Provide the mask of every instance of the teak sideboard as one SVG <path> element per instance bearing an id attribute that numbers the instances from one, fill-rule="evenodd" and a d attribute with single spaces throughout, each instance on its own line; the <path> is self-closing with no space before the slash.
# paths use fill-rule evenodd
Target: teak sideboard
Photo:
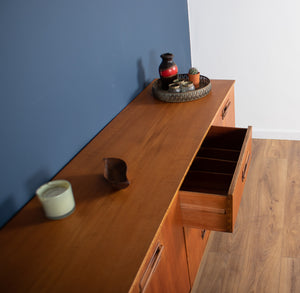
<path id="1" fill-rule="evenodd" d="M 76 211 L 65 219 L 53 221 L 46 219 L 38 199 L 34 197 L 0 232 L 0 292 L 178 292 L 183 293 L 191 290 L 209 235 L 210 230 L 232 232 L 236 218 L 251 158 L 251 126 L 247 129 L 235 128 L 234 95 L 234 81 L 224 80 L 212 80 L 212 90 L 207 96 L 196 101 L 183 103 L 165 103 L 153 98 L 151 84 L 139 95 L 96 136 L 72 161 L 64 167 L 54 179 L 65 179 L 71 182 L 76 204 Z M 116 191 L 103 177 L 103 158 L 116 157 L 126 161 L 128 168 L 129 188 Z"/>

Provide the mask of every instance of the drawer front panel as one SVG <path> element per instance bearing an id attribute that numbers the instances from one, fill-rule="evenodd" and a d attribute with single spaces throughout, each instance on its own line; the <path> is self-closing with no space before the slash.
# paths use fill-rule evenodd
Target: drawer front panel
<path id="1" fill-rule="evenodd" d="M 229 189 L 228 201 L 230 204 L 232 216 L 229 218 L 233 221 L 228 223 L 228 230 L 232 233 L 237 216 L 242 196 L 247 176 L 251 160 L 252 150 L 252 128 L 249 128 L 247 132 L 240 159 L 236 169 L 231 185 Z"/>
<path id="2" fill-rule="evenodd" d="M 182 211 L 182 216 L 184 219 L 184 224 L 189 227 L 195 228 L 208 229 L 215 231 L 219 231 L 223 232 L 228 231 L 228 227 L 227 220 L 228 218 L 226 214 L 221 214 L 209 212 L 204 211 L 195 209 L 189 209 L 183 206 Z"/>
<path id="3" fill-rule="evenodd" d="M 227 216 L 226 212 L 227 204 L 227 197 L 218 195 L 201 193 L 179 190 L 179 196 L 181 205 L 181 209 L 184 225 L 191 227 L 198 228 L 207 229 L 217 231 L 225 231 L 227 228 Z"/>
<path id="4" fill-rule="evenodd" d="M 247 175 L 251 158 L 251 144 L 252 128 L 244 129 L 212 126 L 188 172 L 179 192 L 180 203 L 183 221 L 185 225 L 192 227 L 220 231 L 232 232 L 234 227 Z"/>
<path id="5" fill-rule="evenodd" d="M 216 126 L 234 126 L 235 124 L 235 120 L 234 101 L 234 88 L 232 88 L 228 94 L 227 98 L 224 101 L 220 109 L 217 113 L 214 119 L 212 124 Z"/>

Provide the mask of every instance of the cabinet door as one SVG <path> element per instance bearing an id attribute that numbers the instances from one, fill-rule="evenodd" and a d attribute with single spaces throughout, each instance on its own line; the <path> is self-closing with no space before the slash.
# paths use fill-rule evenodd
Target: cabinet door
<path id="1" fill-rule="evenodd" d="M 184 293 L 190 291 L 190 287 L 187 262 L 181 216 L 178 198 L 176 197 L 169 212 L 153 245 L 146 257 L 146 262 L 140 270 L 136 279 L 137 281 L 133 287 L 131 292 L 155 293 L 160 292 Z"/>
<path id="2" fill-rule="evenodd" d="M 188 262 L 191 286 L 193 286 L 194 281 L 200 265 L 202 257 L 204 253 L 205 249 L 209 236 L 210 232 L 209 230 L 193 228 L 189 227 L 184 227 L 186 246 Z"/>

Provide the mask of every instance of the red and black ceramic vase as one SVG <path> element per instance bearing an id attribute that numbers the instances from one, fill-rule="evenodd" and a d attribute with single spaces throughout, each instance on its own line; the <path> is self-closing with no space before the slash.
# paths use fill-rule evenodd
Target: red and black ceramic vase
<path id="1" fill-rule="evenodd" d="M 173 60 L 174 55 L 170 53 L 165 53 L 160 56 L 162 59 L 162 61 L 159 67 L 159 73 L 162 84 L 162 89 L 167 90 L 168 90 L 169 83 L 170 85 L 176 78 L 177 80 L 178 68 L 174 61 Z"/>

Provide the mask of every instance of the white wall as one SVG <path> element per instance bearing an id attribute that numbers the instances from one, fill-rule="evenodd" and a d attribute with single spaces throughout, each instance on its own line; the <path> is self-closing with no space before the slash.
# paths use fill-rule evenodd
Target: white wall
<path id="1" fill-rule="evenodd" d="M 253 125 L 253 137 L 260 138 L 295 139 L 300 140 L 300 19 L 300 0 L 294 0 L 281 1 L 275 0 L 254 0 L 250 1 L 232 0 L 211 0 L 207 1 L 199 0 L 188 0 L 190 29 L 192 65 L 197 67 L 202 74 L 213 79 L 236 79 L 236 125 L 242 127 Z"/>

